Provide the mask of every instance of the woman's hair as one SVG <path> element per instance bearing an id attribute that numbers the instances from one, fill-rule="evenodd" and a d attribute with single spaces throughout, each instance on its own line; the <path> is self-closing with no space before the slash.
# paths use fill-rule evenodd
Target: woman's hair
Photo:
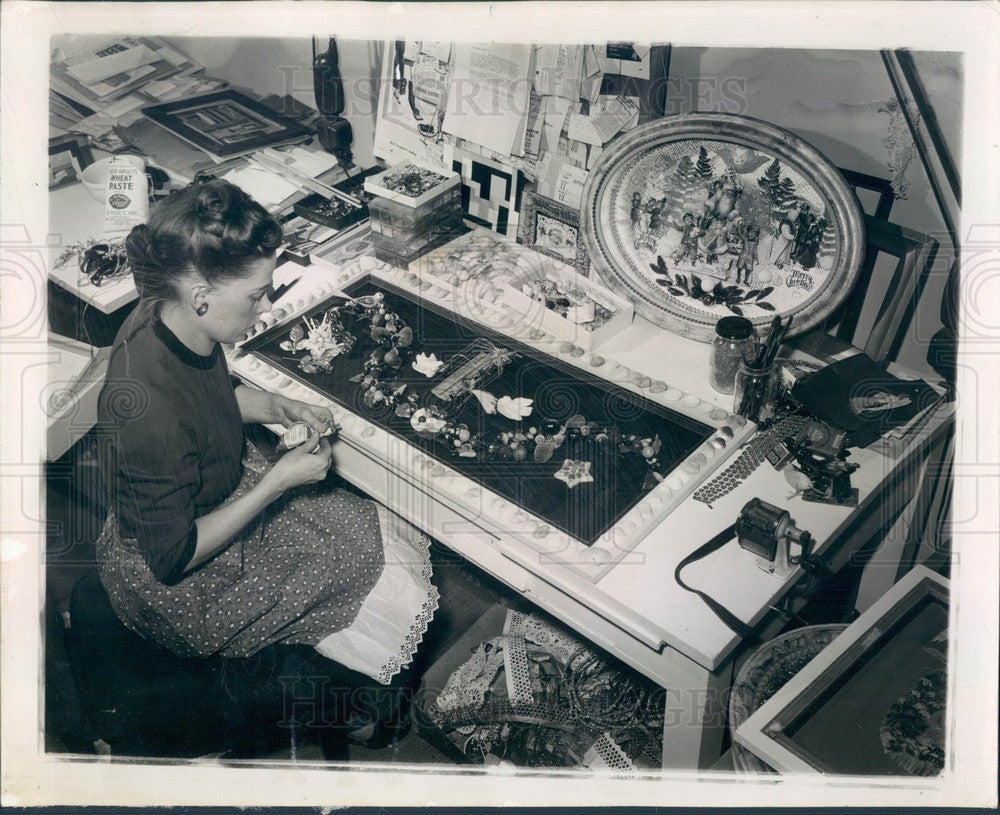
<path id="1" fill-rule="evenodd" d="M 272 254 L 282 242 L 282 228 L 276 219 L 238 187 L 222 179 L 193 184 L 162 201 L 151 213 L 148 223 L 136 226 L 126 239 L 127 254 L 143 309 L 150 316 L 154 315 L 162 304 L 178 298 L 177 284 L 188 272 L 195 271 L 210 284 L 246 275 L 248 262 Z"/>

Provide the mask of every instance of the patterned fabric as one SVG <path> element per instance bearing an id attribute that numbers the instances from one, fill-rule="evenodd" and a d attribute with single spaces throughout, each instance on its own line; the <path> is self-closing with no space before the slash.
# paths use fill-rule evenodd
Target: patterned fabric
<path id="1" fill-rule="evenodd" d="M 317 651 L 346 667 L 366 674 L 383 684 L 389 684 L 394 676 L 410 663 L 438 606 L 439 593 L 430 581 L 432 571 L 429 553 L 429 539 L 410 524 L 381 505 L 376 505 L 383 537 L 385 566 L 375 586 L 365 599 L 353 623 L 343 630 L 330 634 L 315 646 Z"/>
<path id="2" fill-rule="evenodd" d="M 384 560 L 378 513 L 374 504 L 343 491 L 326 492 L 317 487 L 299 488 L 271 507 L 213 559 L 172 586 L 159 582 L 141 557 L 136 540 L 121 537 L 116 518 L 110 513 L 97 545 L 101 568 L 101 577 L 117 615 L 134 631 L 169 648 L 180 656 L 211 656 L 245 657 L 276 642 L 316 644 L 326 636 L 349 626 L 383 570 Z M 256 484 L 268 465 L 258 451 L 248 444 L 243 479 L 229 500 L 237 499 Z"/>

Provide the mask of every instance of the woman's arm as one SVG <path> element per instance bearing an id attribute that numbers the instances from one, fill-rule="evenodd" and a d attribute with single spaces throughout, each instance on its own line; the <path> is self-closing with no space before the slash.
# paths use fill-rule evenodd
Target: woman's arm
<path id="1" fill-rule="evenodd" d="M 197 567 L 226 547 L 240 531 L 273 501 L 290 488 L 323 480 L 328 472 L 332 453 L 327 439 L 321 439 L 315 452 L 308 452 L 316 445 L 317 435 L 313 432 L 306 442 L 282 456 L 254 488 L 244 495 L 195 520 L 196 532 L 196 546 L 193 556 L 185 568 L 185 572 Z"/>
<path id="2" fill-rule="evenodd" d="M 265 479 L 244 495 L 195 520 L 197 530 L 195 552 L 183 571 L 187 572 L 197 567 L 226 547 L 240 531 L 282 493 L 272 484 L 268 484 Z"/>
<path id="3" fill-rule="evenodd" d="M 278 400 L 290 401 L 283 397 L 267 391 L 241 384 L 234 391 L 241 416 L 244 423 L 276 423 L 281 421 L 282 417 L 279 412 Z"/>
<path id="4" fill-rule="evenodd" d="M 331 411 L 327 408 L 290 399 L 281 395 L 240 384 L 235 390 L 235 394 L 242 418 L 245 423 L 279 423 L 288 426 L 295 422 L 305 422 L 318 433 L 323 434 L 337 430 Z"/>

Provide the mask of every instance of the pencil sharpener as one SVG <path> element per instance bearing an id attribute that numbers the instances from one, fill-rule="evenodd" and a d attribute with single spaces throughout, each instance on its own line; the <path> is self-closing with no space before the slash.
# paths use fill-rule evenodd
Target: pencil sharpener
<path id="1" fill-rule="evenodd" d="M 756 498 L 744 505 L 736 524 L 736 534 L 740 546 L 756 555 L 759 568 L 783 578 L 792 572 L 803 554 L 807 554 L 812 539 L 810 534 L 796 526 L 787 511 Z M 793 545 L 798 549 L 792 553 Z"/>

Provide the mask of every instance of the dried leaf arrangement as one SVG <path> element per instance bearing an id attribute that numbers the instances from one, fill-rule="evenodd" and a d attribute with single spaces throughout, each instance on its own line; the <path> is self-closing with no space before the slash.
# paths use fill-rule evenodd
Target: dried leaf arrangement
<path id="1" fill-rule="evenodd" d="M 702 279 L 692 273 L 689 280 L 687 275 L 680 273 L 670 273 L 662 256 L 657 256 L 657 262 L 649 265 L 656 276 L 655 281 L 675 297 L 689 297 L 700 302 L 706 306 L 723 305 L 736 315 L 744 316 L 744 307 L 749 306 L 772 312 L 776 310 L 774 305 L 764 299 L 774 291 L 772 286 L 756 289 L 746 289 L 736 285 L 724 285 L 720 280 L 709 290 L 704 289 Z"/>

